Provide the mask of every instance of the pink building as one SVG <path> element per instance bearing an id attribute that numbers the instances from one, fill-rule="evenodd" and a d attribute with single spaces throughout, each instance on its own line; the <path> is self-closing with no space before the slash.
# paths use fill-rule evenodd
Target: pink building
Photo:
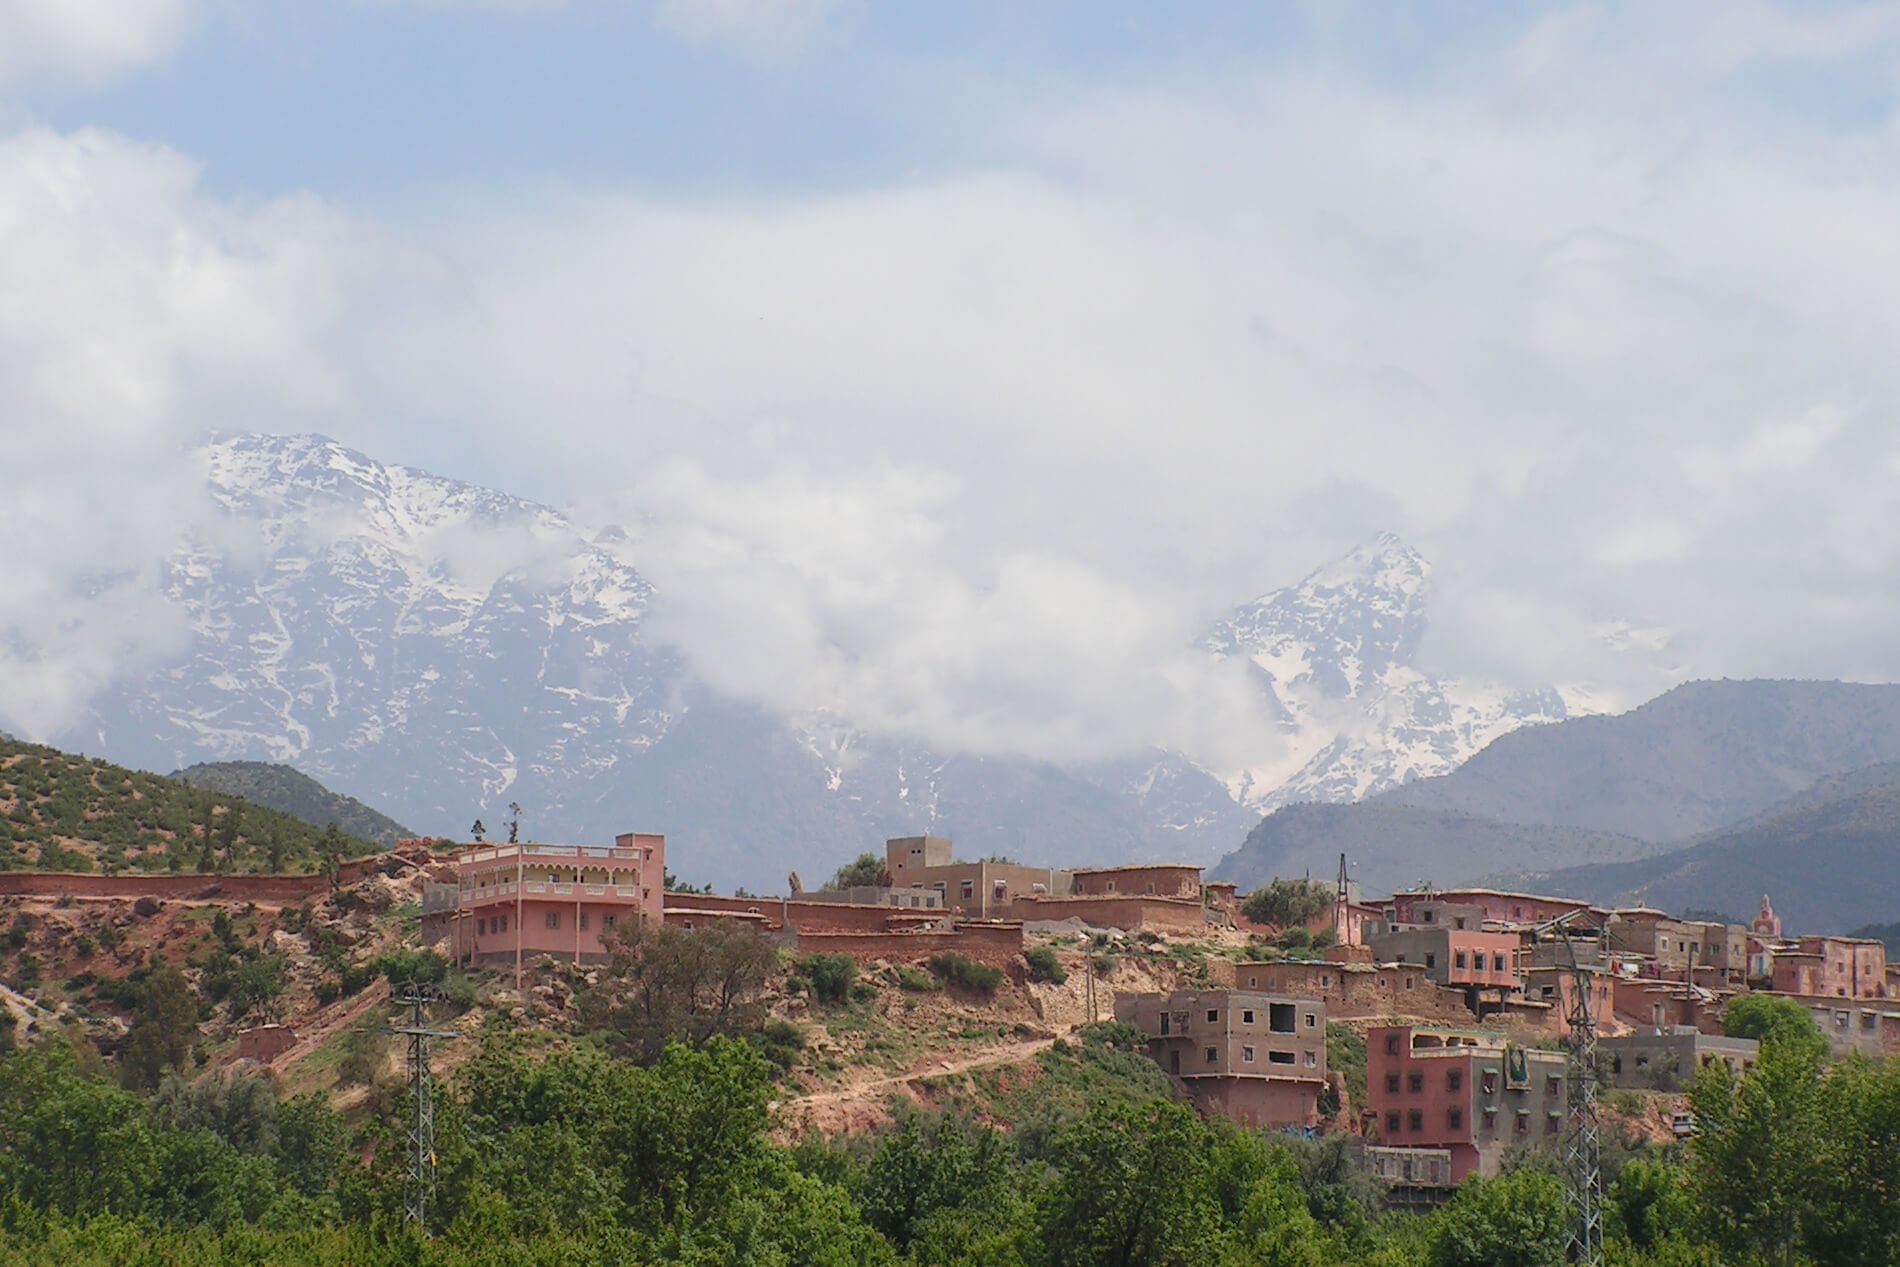
<path id="1" fill-rule="evenodd" d="M 1564 1054 L 1507 1044 L 1502 1034 L 1479 1030 L 1445 1030 L 1393 1026 L 1371 1028 L 1367 1034 L 1368 1135 L 1384 1147 L 1449 1151 L 1454 1185 L 1473 1172 L 1495 1176 L 1503 1152 L 1510 1144 L 1548 1141 L 1561 1135 L 1567 1112 Z"/>
<path id="2" fill-rule="evenodd" d="M 1842 937 L 1805 936 L 1798 939 L 1795 951 L 1775 953 L 1772 965 L 1774 992 L 1796 995 L 1867 999 L 1887 997 L 1885 947 L 1879 940 Z"/>
<path id="3" fill-rule="evenodd" d="M 457 958 L 493 963 L 514 961 L 518 970 L 525 956 L 546 956 L 580 962 L 600 961 L 607 954 L 601 936 L 624 921 L 663 917 L 664 837 L 656 834 L 630 833 L 617 836 L 612 847 L 532 843 L 475 845 L 456 855 L 459 895 L 452 945 Z"/>

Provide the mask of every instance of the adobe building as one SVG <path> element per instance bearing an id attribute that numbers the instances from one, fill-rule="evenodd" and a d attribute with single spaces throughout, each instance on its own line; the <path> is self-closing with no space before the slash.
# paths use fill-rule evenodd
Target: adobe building
<path id="1" fill-rule="evenodd" d="M 1794 950 L 1776 952 L 1772 961 L 1773 992 L 1805 996 L 1825 996 L 1854 999 L 1879 999 L 1888 997 L 1885 945 L 1876 939 L 1824 936 L 1804 936 L 1797 939 Z"/>
<path id="2" fill-rule="evenodd" d="M 1115 1019 L 1138 1028 L 1149 1038 L 1149 1056 L 1184 1087 L 1201 1113 L 1226 1117 L 1245 1127 L 1305 1127 L 1318 1123 L 1318 1098 L 1327 1078 L 1324 1005 L 1315 1000 L 1243 990 L 1215 989 L 1117 996 Z"/>
<path id="3" fill-rule="evenodd" d="M 1071 893 L 1078 896 L 1150 896 L 1188 898 L 1200 901 L 1202 896 L 1201 867 L 1184 864 L 1142 864 L 1110 868 L 1080 869 L 1073 871 Z"/>
<path id="4" fill-rule="evenodd" d="M 456 959 L 487 963 L 513 962 L 518 970 L 525 956 L 547 956 L 579 962 L 599 962 L 607 956 L 602 936 L 623 921 L 663 918 L 664 838 L 659 834 L 630 833 L 617 836 L 612 846 L 559 845 L 533 842 L 474 845 L 454 856 L 459 893 L 450 946 Z"/>
<path id="5" fill-rule="evenodd" d="M 1367 1035 L 1368 1132 L 1381 1147 L 1449 1151 L 1453 1186 L 1472 1173 L 1494 1177 L 1504 1152 L 1509 1146 L 1561 1137 L 1567 1114 L 1566 1054 L 1509 1044 L 1501 1033 L 1486 1030 L 1416 1029 L 1407 1025 L 1370 1028 Z"/>
<path id="6" fill-rule="evenodd" d="M 918 836 L 887 839 L 886 864 L 892 890 L 919 888 L 941 894 L 941 906 L 964 917 L 987 919 L 1010 915 L 1017 896 L 1069 894 L 1073 881 L 1072 871 L 995 861 L 958 862 L 954 857 L 953 841 L 948 837 Z"/>
<path id="7" fill-rule="evenodd" d="M 1367 928 L 1366 943 L 1379 962 L 1422 965 L 1426 976 L 1436 984 L 1462 990 L 1468 1010 L 1476 1017 L 1500 1010 L 1506 1001 L 1521 992 L 1519 961 L 1522 941 L 1515 932 L 1489 932 L 1446 925 L 1394 926 L 1380 920 Z"/>
<path id="8" fill-rule="evenodd" d="M 1432 890 L 1400 891 L 1382 904 L 1387 922 L 1394 924 L 1443 923 L 1443 919 L 1425 914 L 1428 906 L 1474 907 L 1479 919 L 1478 927 L 1484 922 L 1513 927 L 1541 924 L 1576 911 L 1600 913 L 1580 900 L 1480 888 L 1465 888 L 1453 890 Z"/>
<path id="9" fill-rule="evenodd" d="M 1598 1040 L 1598 1066 L 1614 1087 L 1675 1092 L 1687 1089 L 1702 1066 L 1721 1062 L 1736 1075 L 1751 1069 L 1759 1055 L 1758 1040 L 1707 1034 L 1692 1026 L 1678 1026 L 1665 1029 L 1652 1028 L 1629 1035 Z"/>

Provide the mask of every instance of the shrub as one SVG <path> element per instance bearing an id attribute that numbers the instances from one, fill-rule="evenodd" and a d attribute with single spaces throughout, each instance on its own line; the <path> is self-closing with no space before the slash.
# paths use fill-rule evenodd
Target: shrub
<path id="1" fill-rule="evenodd" d="M 1038 946 L 1026 952 L 1025 957 L 1028 967 L 1029 979 L 1034 982 L 1063 983 L 1067 975 L 1053 948 L 1046 946 Z"/>
<path id="2" fill-rule="evenodd" d="M 852 984 L 848 993 L 852 1002 L 859 1003 L 867 1003 L 876 997 L 876 987 L 869 981 L 857 981 Z"/>
<path id="3" fill-rule="evenodd" d="M 806 957 L 801 965 L 804 976 L 809 979 L 814 997 L 821 1003 L 843 1002 L 858 979 L 857 963 L 848 955 L 837 953 L 823 953 Z"/>
<path id="4" fill-rule="evenodd" d="M 947 983 L 985 995 L 993 994 L 1004 978 L 1001 970 L 954 952 L 945 952 L 932 956 L 926 963 L 931 972 Z"/>
<path id="5" fill-rule="evenodd" d="M 393 987 L 406 983 L 435 984 L 442 982 L 448 971 L 448 962 L 435 951 L 426 949 L 400 949 L 385 953 L 371 962 L 372 971 L 385 976 Z"/>
<path id="6" fill-rule="evenodd" d="M 798 1054 L 805 1048 L 805 1036 L 798 1026 L 788 1021 L 775 1019 L 766 1023 L 758 1033 L 747 1036 L 747 1040 L 764 1056 L 781 1070 L 788 1070 L 795 1062 Z"/>
<path id="7" fill-rule="evenodd" d="M 1326 884 L 1309 879 L 1276 879 L 1250 893 L 1242 904 L 1242 913 L 1253 922 L 1278 926 L 1301 925 L 1321 914 L 1333 903 L 1335 894 Z"/>
<path id="8" fill-rule="evenodd" d="M 314 988 L 315 999 L 319 1006 L 327 1006 L 337 1000 L 342 995 L 342 987 L 340 981 L 331 977 L 323 977 L 318 980 Z"/>
<path id="9" fill-rule="evenodd" d="M 895 970 L 897 984 L 901 990 L 914 993 L 936 992 L 942 987 L 936 978 L 909 965 L 898 965 Z"/>
<path id="10" fill-rule="evenodd" d="M 160 909 L 160 904 L 157 899 L 148 895 L 137 899 L 133 906 L 133 913 L 142 918 L 148 918 L 157 914 Z"/>
<path id="11" fill-rule="evenodd" d="M 93 938 L 87 934 L 81 933 L 76 936 L 74 944 L 75 952 L 82 958 L 89 957 L 95 953 L 97 946 Z"/>

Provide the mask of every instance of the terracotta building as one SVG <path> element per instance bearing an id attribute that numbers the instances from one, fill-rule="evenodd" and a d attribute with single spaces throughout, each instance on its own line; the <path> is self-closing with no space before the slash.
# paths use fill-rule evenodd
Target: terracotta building
<path id="1" fill-rule="evenodd" d="M 612 847 L 534 843 L 475 845 L 455 856 L 459 895 L 450 945 L 458 958 L 491 963 L 520 962 L 530 955 L 592 963 L 605 957 L 602 935 L 624 921 L 663 918 L 664 837 L 656 834 L 629 833 L 617 836 Z"/>
<path id="2" fill-rule="evenodd" d="M 1138 1027 L 1149 1039 L 1149 1055 L 1184 1086 L 1201 1113 L 1225 1116 L 1242 1125 L 1258 1127 L 1306 1126 L 1318 1122 L 1317 1100 L 1327 1077 L 1324 1006 L 1316 1000 L 1240 990 L 1217 989 L 1119 996 L 1115 1003 L 1116 1020 Z"/>
<path id="3" fill-rule="evenodd" d="M 1508 998 L 1521 992 L 1521 939 L 1517 933 L 1477 931 L 1469 928 L 1415 925 L 1395 928 L 1381 921 L 1367 927 L 1366 943 L 1380 962 L 1420 965 L 1432 982 L 1464 991 L 1467 1007 L 1475 1016 L 1498 1010 Z"/>
<path id="4" fill-rule="evenodd" d="M 1035 895 L 1061 896 L 1070 893 L 1074 874 L 1067 870 L 986 860 L 972 862 L 955 860 L 953 843 L 948 837 L 918 836 L 888 839 L 886 846 L 886 866 L 892 889 L 920 888 L 941 894 L 944 908 L 966 917 L 989 918 L 1009 915 L 1016 897 Z"/>
<path id="5" fill-rule="evenodd" d="M 1797 939 L 1793 951 L 1777 951 L 1772 962 L 1774 992 L 1800 995 L 1860 999 L 1887 998 L 1885 947 L 1879 940 L 1828 936 L 1805 936 Z"/>
<path id="6" fill-rule="evenodd" d="M 1407 1026 L 1374 1027 L 1367 1033 L 1367 1112 L 1369 1131 L 1381 1146 L 1449 1150 L 1454 1184 L 1474 1172 L 1488 1177 L 1497 1173 L 1503 1151 L 1511 1145 L 1553 1139 L 1562 1134 L 1567 1112 L 1564 1054 L 1508 1044 L 1499 1032 L 1479 1030 L 1417 1029 Z"/>
<path id="7" fill-rule="evenodd" d="M 1184 864 L 1145 864 L 1111 868 L 1081 869 L 1072 872 L 1072 892 L 1077 895 L 1096 896 L 1156 896 L 1201 899 L 1201 867 Z"/>

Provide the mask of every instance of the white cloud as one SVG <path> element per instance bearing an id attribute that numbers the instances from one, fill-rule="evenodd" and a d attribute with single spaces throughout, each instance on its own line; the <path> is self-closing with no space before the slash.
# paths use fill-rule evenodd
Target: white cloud
<path id="1" fill-rule="evenodd" d="M 203 426 L 323 429 L 378 455 L 572 497 L 633 527 L 637 561 L 662 590 L 660 616 L 723 686 L 791 711 L 823 707 L 949 745 L 1085 756 L 1157 738 L 1209 753 L 1262 743 L 1232 687 L 1180 651 L 1201 621 L 1383 526 L 1400 529 L 1439 563 L 1434 656 L 1460 673 L 1526 685 L 1583 680 L 1634 699 L 1686 673 L 1900 677 L 1889 632 L 1900 601 L 1900 307 L 1900 187 L 1891 125 L 1840 126 L 1752 87 L 1764 66 L 1892 63 L 1891 7 L 1842 14 L 1640 6 L 1609 22 L 1569 9 L 1483 63 L 1394 89 L 1334 69 L 1066 97 L 1016 114 L 1013 161 L 893 187 L 798 197 L 694 203 L 598 194 L 546 195 L 380 229 L 307 199 L 236 208 L 198 193 L 188 161 L 105 136 L 29 133 L 0 148 L 0 377 L 39 430 L 17 458 L 42 502 L 0 511 L 44 537 L 88 505 L 99 522 L 11 584 L 4 612 L 51 612 L 35 636 L 43 654 L 94 610 L 47 597 L 161 536 L 131 482 Z M 121 653 L 101 622 L 56 699 L 70 703 Z"/>
<path id="2" fill-rule="evenodd" d="M 76 78 L 83 82 L 97 82 L 124 70 L 168 56 L 191 25 L 197 7 L 189 0 L 0 0 L 0 83 Z"/>
<path id="3" fill-rule="evenodd" d="M 658 0 L 654 18 L 658 25 L 695 41 L 726 43 L 756 54 L 776 55 L 792 51 L 816 33 L 840 8 L 839 0 Z"/>

